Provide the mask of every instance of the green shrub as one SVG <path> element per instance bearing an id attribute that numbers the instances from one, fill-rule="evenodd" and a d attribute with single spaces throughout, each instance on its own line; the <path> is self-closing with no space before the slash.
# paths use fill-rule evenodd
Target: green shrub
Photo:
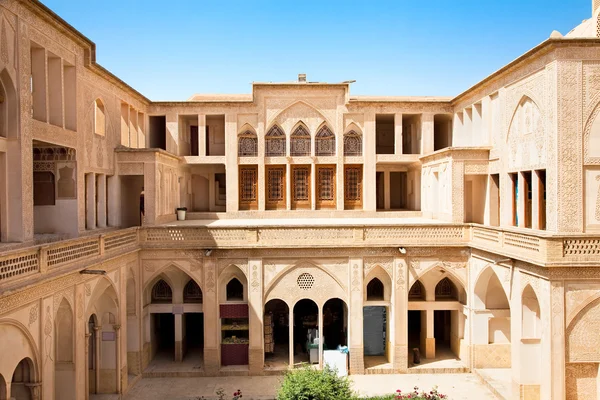
<path id="1" fill-rule="evenodd" d="M 356 398 L 351 388 L 351 383 L 347 377 L 338 377 L 335 371 L 326 366 L 323 370 L 316 370 L 310 367 L 304 367 L 287 373 L 284 378 L 277 395 L 277 400 L 346 400 Z"/>

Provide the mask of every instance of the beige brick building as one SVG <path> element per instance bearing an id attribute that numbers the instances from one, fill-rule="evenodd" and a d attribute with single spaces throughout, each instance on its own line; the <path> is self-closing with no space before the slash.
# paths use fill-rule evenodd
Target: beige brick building
<path id="1" fill-rule="evenodd" d="M 196 96 L 181 102 L 152 102 L 95 62 L 95 44 L 36 0 L 1 0 L 0 9 L 0 399 L 84 399 L 95 393 L 123 393 L 142 376 L 274 375 L 305 361 L 321 366 L 332 348 L 348 346 L 350 374 L 484 371 L 490 368 L 505 369 L 514 399 L 596 399 L 600 388 L 600 116 L 600 4 L 593 3 L 593 16 L 564 37 L 558 33 L 455 98 L 352 96 L 349 83 L 309 82 L 304 75 L 289 83 L 254 83 L 250 95 Z M 178 221 L 176 209 L 186 207 L 185 220 Z M 421 364 L 415 364 L 413 349 L 420 349 Z"/>

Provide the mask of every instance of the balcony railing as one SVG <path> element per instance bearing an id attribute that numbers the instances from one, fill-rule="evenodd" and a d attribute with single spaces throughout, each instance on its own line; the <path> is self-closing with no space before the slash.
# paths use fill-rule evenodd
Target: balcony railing
<path id="1" fill-rule="evenodd" d="M 288 248 L 363 247 L 428 247 L 432 246 L 455 247 L 470 247 L 543 266 L 597 265 L 600 258 L 600 235 L 556 235 L 546 232 L 494 227 L 471 224 L 432 224 L 428 225 L 315 226 L 225 227 L 209 227 L 203 226 L 189 227 L 161 226 L 142 228 L 130 228 L 96 236 L 90 236 L 6 252 L 0 256 L 0 294 L 22 279 L 49 272 L 69 272 L 85 268 L 107 259 L 135 250 L 149 248 L 267 248 L 271 247 Z"/>

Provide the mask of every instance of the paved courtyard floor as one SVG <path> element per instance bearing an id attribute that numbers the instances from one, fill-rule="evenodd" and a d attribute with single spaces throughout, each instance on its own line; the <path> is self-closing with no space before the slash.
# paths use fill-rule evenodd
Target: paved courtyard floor
<path id="1" fill-rule="evenodd" d="M 216 399 L 216 390 L 222 387 L 228 395 L 239 389 L 243 390 L 243 400 L 261 400 L 274 399 L 282 376 L 258 376 L 246 377 L 204 377 L 182 378 L 145 378 L 140 380 L 123 399 L 128 400 L 194 400 L 203 396 L 208 400 Z M 436 384 L 440 392 L 448 395 L 451 400 L 476 399 L 495 399 L 494 394 L 481 383 L 478 377 L 470 373 L 463 374 L 412 374 L 390 375 L 353 375 L 354 389 L 362 395 L 378 395 L 392 393 L 399 389 L 404 392 L 409 391 L 415 386 L 429 391 Z"/>

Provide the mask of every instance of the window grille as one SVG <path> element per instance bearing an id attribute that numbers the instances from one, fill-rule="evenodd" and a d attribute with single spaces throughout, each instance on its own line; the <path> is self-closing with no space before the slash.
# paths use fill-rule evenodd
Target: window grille
<path id="1" fill-rule="evenodd" d="M 226 299 L 229 301 L 242 301 L 244 298 L 244 289 L 243 285 L 237 278 L 233 278 L 226 286 Z"/>
<path id="2" fill-rule="evenodd" d="M 273 125 L 266 134 L 265 139 L 265 155 L 269 157 L 274 156 L 286 156 L 286 140 L 285 135 L 282 129 L 277 125 Z"/>
<path id="3" fill-rule="evenodd" d="M 325 125 L 321 127 L 317 133 L 315 142 L 316 148 L 316 156 L 332 156 L 336 154 L 335 143 L 335 136 L 331 130 Z"/>
<path id="4" fill-rule="evenodd" d="M 382 282 L 378 278 L 374 278 L 367 284 L 367 300 L 384 300 L 384 287 Z"/>
<path id="5" fill-rule="evenodd" d="M 152 293 L 152 302 L 163 303 L 168 303 L 172 302 L 172 291 L 169 285 L 165 281 L 161 279 L 153 286 Z"/>
<path id="6" fill-rule="evenodd" d="M 444 278 L 436 285 L 435 292 L 435 296 L 436 300 L 441 299 L 452 299 L 456 298 L 456 289 L 454 285 L 449 278 Z"/>
<path id="7" fill-rule="evenodd" d="M 277 206 L 281 206 L 285 207 L 285 166 L 269 166 L 266 171 L 267 177 L 266 181 L 267 189 L 267 198 L 266 200 L 268 205 L 276 207 Z"/>
<path id="8" fill-rule="evenodd" d="M 319 166 L 317 170 L 317 200 L 319 208 L 324 207 L 335 207 L 335 167 L 331 166 Z"/>
<path id="9" fill-rule="evenodd" d="M 411 300 L 423 300 L 425 296 L 425 292 L 422 285 L 420 281 L 416 281 L 411 288 L 408 296 L 410 301 Z"/>
<path id="10" fill-rule="evenodd" d="M 362 135 L 354 131 L 350 131 L 344 135 L 344 156 L 362 156 Z"/>
<path id="11" fill-rule="evenodd" d="M 293 167 L 293 201 L 310 201 L 310 167 Z"/>
<path id="12" fill-rule="evenodd" d="M 242 157 L 246 156 L 247 157 L 253 157 L 257 156 L 258 152 L 258 142 L 256 134 L 251 131 L 246 131 L 238 136 L 238 156 Z"/>
<path id="13" fill-rule="evenodd" d="M 184 303 L 203 303 L 203 297 L 202 292 L 198 284 L 194 280 L 190 280 L 184 288 L 183 299 L 184 297 Z"/>
<path id="14" fill-rule="evenodd" d="M 55 205 L 55 177 L 53 173 L 48 171 L 33 171 L 33 179 L 34 183 L 33 188 L 33 197 L 35 206 L 42 205 Z"/>
<path id="15" fill-rule="evenodd" d="M 290 140 L 290 152 L 291 156 L 310 156 L 311 152 L 311 140 L 309 132 L 307 128 L 303 125 L 299 125 L 294 131 L 291 135 Z"/>
<path id="16" fill-rule="evenodd" d="M 240 167 L 239 182 L 239 192 L 240 208 L 248 209 L 256 204 L 257 200 L 257 177 L 258 175 L 257 166 L 246 166 Z"/>
<path id="17" fill-rule="evenodd" d="M 355 166 L 346 166 L 345 169 L 344 183 L 345 183 L 344 191 L 345 205 L 350 208 L 354 206 L 362 206 L 362 181 L 363 175 L 362 170 L 362 166 L 357 165 Z"/>

